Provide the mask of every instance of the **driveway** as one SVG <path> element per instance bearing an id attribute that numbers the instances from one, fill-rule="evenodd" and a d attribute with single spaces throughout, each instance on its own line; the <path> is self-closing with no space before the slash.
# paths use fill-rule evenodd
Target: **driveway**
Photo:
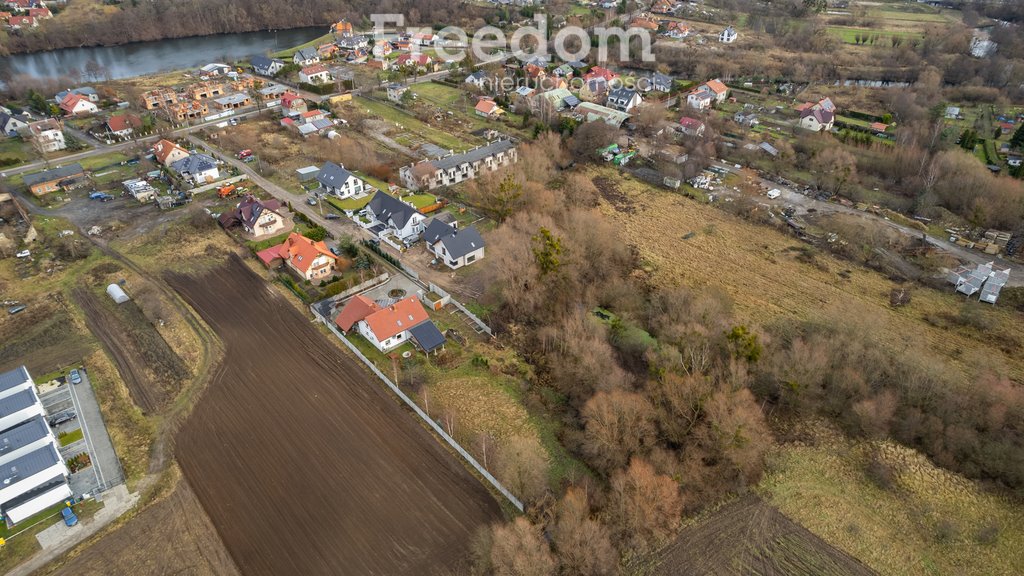
<path id="1" fill-rule="evenodd" d="M 83 367 L 80 371 L 83 381 L 77 385 L 68 385 L 72 401 L 78 414 L 78 422 L 83 431 L 83 439 L 91 456 L 92 466 L 82 472 L 87 472 L 91 469 L 96 481 L 96 485 L 101 492 L 124 482 L 124 477 L 121 466 L 105 426 L 97 399 L 86 371 Z"/>

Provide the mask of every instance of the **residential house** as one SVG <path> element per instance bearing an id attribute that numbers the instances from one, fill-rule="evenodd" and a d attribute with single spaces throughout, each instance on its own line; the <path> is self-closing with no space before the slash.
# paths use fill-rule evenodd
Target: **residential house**
<path id="1" fill-rule="evenodd" d="M 516 162 L 518 158 L 515 146 L 510 140 L 499 140 L 460 154 L 453 154 L 441 158 L 423 161 L 400 169 L 400 176 L 403 183 L 408 189 L 433 189 L 439 186 L 448 186 L 477 177 L 481 173 L 491 172 Z"/>
<path id="2" fill-rule="evenodd" d="M 178 121 L 183 121 L 187 119 L 193 119 L 200 118 L 207 115 L 209 111 L 208 106 L 205 101 L 197 100 L 190 100 L 181 102 L 168 109 Z"/>
<path id="3" fill-rule="evenodd" d="M 100 97 L 97 91 L 92 87 L 82 87 L 63 91 L 56 94 L 54 100 L 56 104 L 60 105 L 68 94 L 73 94 L 84 97 L 93 103 L 97 103 L 100 101 Z"/>
<path id="4" fill-rule="evenodd" d="M 334 58 L 340 51 L 339 46 L 334 43 L 327 43 L 317 47 L 317 52 L 321 59 L 321 60 L 325 60 Z"/>
<path id="5" fill-rule="evenodd" d="M 527 86 L 521 86 L 514 91 L 514 93 L 517 97 L 529 100 L 538 92 L 534 88 Z"/>
<path id="6" fill-rule="evenodd" d="M 408 90 L 408 86 L 397 83 L 392 83 L 387 86 L 387 96 L 389 100 L 395 103 L 401 103 L 403 97 Z"/>
<path id="7" fill-rule="evenodd" d="M 665 74 L 655 73 L 652 77 L 649 83 L 650 89 L 657 92 L 668 93 L 672 91 L 674 84 L 674 78 Z"/>
<path id="8" fill-rule="evenodd" d="M 541 82 L 547 78 L 547 70 L 542 66 L 528 63 L 524 67 L 525 76 L 539 84 Z"/>
<path id="9" fill-rule="evenodd" d="M 98 107 L 87 98 L 70 92 L 60 103 L 60 108 L 66 116 L 79 116 L 93 114 L 99 111 Z"/>
<path id="10" fill-rule="evenodd" d="M 38 22 L 34 17 L 28 16 L 11 16 L 7 21 L 8 26 L 13 30 L 16 30 L 26 28 L 34 28 L 38 26 Z"/>
<path id="11" fill-rule="evenodd" d="M 126 181 L 122 181 L 122 185 L 127 193 L 141 203 L 144 204 L 155 201 L 158 195 L 158 191 L 148 182 L 138 178 L 134 178 Z"/>
<path id="12" fill-rule="evenodd" d="M 315 108 L 299 115 L 300 122 L 305 123 L 311 123 L 327 119 L 327 113 L 320 109 Z"/>
<path id="13" fill-rule="evenodd" d="M 246 233 L 255 237 L 272 237 L 282 233 L 288 228 L 288 221 L 280 214 L 281 206 L 280 201 L 273 199 L 262 201 L 249 194 L 239 204 L 235 210 L 222 214 L 219 220 L 226 230 L 241 225 Z"/>
<path id="14" fill-rule="evenodd" d="M 961 112 L 961 108 L 954 106 L 950 106 L 946 108 L 945 117 L 947 119 L 958 119 L 962 118 Z"/>
<path id="15" fill-rule="evenodd" d="M 427 32 L 421 32 L 413 35 L 410 39 L 411 42 L 419 46 L 431 46 L 435 44 L 436 38 L 434 34 Z"/>
<path id="16" fill-rule="evenodd" d="M 14 137 L 19 135 L 33 120 L 30 114 L 25 112 L 18 114 L 13 114 L 9 112 L 4 112 L 0 114 L 0 132 L 9 137 Z"/>
<path id="17" fill-rule="evenodd" d="M 652 17 L 640 15 L 632 19 L 626 29 L 641 29 L 656 32 L 659 28 L 659 22 Z"/>
<path id="18" fill-rule="evenodd" d="M 187 90 L 188 95 L 194 100 L 200 100 L 218 97 L 224 95 L 226 91 L 224 84 L 217 82 L 208 82 L 204 81 L 192 85 Z"/>
<path id="19" fill-rule="evenodd" d="M 23 130 L 22 135 L 27 134 L 29 140 L 38 151 L 45 153 L 53 152 L 66 149 L 66 145 L 61 124 L 57 121 L 53 119 L 45 119 L 45 120 L 29 123 Z"/>
<path id="20" fill-rule="evenodd" d="M 326 162 L 315 178 L 319 183 L 319 189 L 324 193 L 334 195 L 340 198 L 346 198 L 361 195 L 366 191 L 368 187 L 365 182 L 341 166 L 332 162 Z"/>
<path id="21" fill-rule="evenodd" d="M 381 39 L 375 42 L 371 52 L 374 58 L 383 58 L 391 54 L 393 50 L 391 43 L 387 40 Z"/>
<path id="22" fill-rule="evenodd" d="M 217 98 L 213 100 L 213 107 L 220 110 L 227 110 L 247 107 L 252 105 L 251 97 L 246 93 L 236 93 Z"/>
<path id="23" fill-rule="evenodd" d="M 491 119 L 496 119 L 505 111 L 491 99 L 484 98 L 479 100 L 475 108 L 476 115 Z"/>
<path id="24" fill-rule="evenodd" d="M 278 59 L 274 59 L 264 56 L 256 56 L 251 59 L 252 70 L 257 74 L 264 76 L 273 76 L 279 72 L 285 65 L 283 61 Z"/>
<path id="25" fill-rule="evenodd" d="M 424 232 L 424 237 L 428 250 L 451 269 L 457 269 L 482 259 L 485 252 L 485 244 L 479 233 L 473 225 L 463 230 L 459 230 L 434 218 Z"/>
<path id="26" fill-rule="evenodd" d="M 488 76 L 486 72 L 482 70 L 479 70 L 467 76 L 463 83 L 472 85 L 482 90 L 484 89 Z"/>
<path id="27" fill-rule="evenodd" d="M 326 66 L 322 64 L 317 64 L 312 66 L 306 67 L 301 70 L 299 76 L 299 82 L 304 83 L 317 85 L 320 84 L 326 84 L 332 82 L 333 80 Z"/>
<path id="28" fill-rule="evenodd" d="M 691 108 L 699 110 L 705 110 L 715 105 L 720 104 L 726 100 L 728 96 L 728 88 L 720 80 L 715 79 L 701 85 L 690 92 L 687 96 L 687 105 Z"/>
<path id="29" fill-rule="evenodd" d="M 651 12 L 656 14 L 667 15 L 674 14 L 678 6 L 674 0 L 656 0 L 651 6 Z"/>
<path id="30" fill-rule="evenodd" d="M 311 66 L 320 62 L 320 58 L 315 48 L 310 47 L 301 49 L 295 52 L 293 56 L 293 63 L 300 66 L 305 67 Z"/>
<path id="31" fill-rule="evenodd" d="M 414 207 L 382 191 L 377 191 L 363 210 L 364 214 L 371 220 L 369 230 L 379 236 L 387 234 L 393 235 L 403 242 L 411 242 L 423 231 L 425 216 Z"/>
<path id="32" fill-rule="evenodd" d="M 170 168 L 177 173 L 186 181 L 195 186 L 211 183 L 215 181 L 219 178 L 219 171 L 216 160 L 209 156 L 201 153 L 197 153 L 171 163 Z"/>
<path id="33" fill-rule="evenodd" d="M 574 116 L 579 119 L 586 122 L 590 122 L 599 120 L 617 128 L 621 127 L 624 122 L 629 119 L 630 114 L 622 111 L 602 106 L 592 102 L 583 102 L 576 107 L 574 111 Z"/>
<path id="34" fill-rule="evenodd" d="M 601 103 L 606 100 L 609 89 L 609 85 L 607 80 L 600 76 L 596 76 L 589 78 L 584 77 L 584 81 L 579 91 L 579 96 L 580 100 L 593 103 Z"/>
<path id="35" fill-rule="evenodd" d="M 143 105 L 145 109 L 150 110 L 160 108 L 168 108 L 178 103 L 178 97 L 174 90 L 164 88 L 147 91 L 142 95 Z"/>
<path id="36" fill-rule="evenodd" d="M 416 54 L 410 53 L 399 55 L 395 62 L 395 66 L 402 68 L 412 68 L 420 72 L 435 72 L 438 68 L 438 63 L 427 54 L 419 53 Z"/>
<path id="37" fill-rule="evenodd" d="M 619 74 L 605 68 L 598 66 L 594 66 L 588 70 L 588 72 L 582 77 L 586 80 L 589 80 L 593 78 L 600 77 L 609 82 L 619 77 Z"/>
<path id="38" fill-rule="evenodd" d="M 439 332 L 430 320 L 426 311 L 417 296 L 410 296 L 385 307 L 362 295 L 358 295 L 349 300 L 336 319 L 336 324 L 346 334 L 354 328 L 381 352 L 387 352 L 410 340 L 418 340 L 412 333 L 420 326 L 432 326 L 434 331 Z M 426 351 L 432 351 L 436 347 L 432 347 Z M 443 345 L 443 335 L 440 341 Z"/>
<path id="39" fill-rule="evenodd" d="M 738 37 L 737 31 L 731 26 L 730 25 L 719 34 L 719 41 L 722 43 L 727 43 L 727 44 L 735 42 Z"/>
<path id="40" fill-rule="evenodd" d="M 637 106 L 642 103 L 642 99 L 636 90 L 627 88 L 618 88 L 610 92 L 606 101 L 606 106 L 624 112 L 628 112 Z"/>
<path id="41" fill-rule="evenodd" d="M 226 75 L 233 71 L 232 67 L 223 63 L 212 63 L 202 66 L 198 71 L 200 77 L 214 77 Z"/>
<path id="42" fill-rule="evenodd" d="M 563 64 L 552 70 L 552 74 L 557 77 L 562 78 L 571 78 L 574 74 L 574 69 L 568 64 Z"/>
<path id="43" fill-rule="evenodd" d="M 359 36 L 345 37 L 341 38 L 336 41 L 337 44 L 342 50 L 349 51 L 368 48 L 370 45 L 369 37 L 360 35 Z"/>
<path id="44" fill-rule="evenodd" d="M 49 8 L 45 7 L 37 7 L 33 8 L 28 8 L 28 16 L 37 20 L 44 20 L 53 18 L 53 15 Z"/>
<path id="45" fill-rule="evenodd" d="M 760 122 L 756 114 L 745 110 L 742 110 L 733 115 L 733 121 L 738 124 L 750 127 L 753 127 L 759 124 Z"/>
<path id="46" fill-rule="evenodd" d="M 826 131 L 830 131 L 834 124 L 836 108 L 829 98 L 825 98 L 816 103 L 806 103 L 796 107 L 800 114 L 799 126 L 804 129 L 817 132 Z"/>
<path id="47" fill-rule="evenodd" d="M 156 161 L 165 167 L 169 167 L 176 162 L 188 158 L 189 152 L 180 146 L 166 139 L 160 139 L 152 148 Z"/>
<path id="48" fill-rule="evenodd" d="M 327 247 L 323 241 L 314 241 L 298 233 L 292 232 L 283 244 L 266 249 L 257 253 L 258 258 L 265 263 L 268 267 L 273 265 L 275 261 L 280 260 L 286 264 L 302 278 L 310 281 L 327 278 L 333 275 L 338 259 Z"/>
<path id="49" fill-rule="evenodd" d="M 79 163 L 55 168 L 24 176 L 23 181 L 33 195 L 38 196 L 64 189 L 72 189 L 81 186 L 86 180 L 84 170 Z"/>
<path id="50" fill-rule="evenodd" d="M 689 117 L 682 117 L 679 121 L 680 129 L 685 135 L 696 137 L 703 137 L 705 130 L 705 124 L 701 121 L 697 119 Z"/>
<path id="51" fill-rule="evenodd" d="M 143 126 L 143 122 L 137 115 L 128 113 L 111 116 L 106 123 L 107 131 L 112 135 L 121 138 L 126 138 L 132 135 L 135 130 Z"/>
<path id="52" fill-rule="evenodd" d="M 332 25 L 331 33 L 344 38 L 352 37 L 354 33 L 352 24 L 345 19 L 342 20 Z"/>
<path id="53" fill-rule="evenodd" d="M 258 91 L 258 92 L 268 106 L 272 106 L 274 103 L 279 104 L 282 96 L 289 93 L 293 93 L 292 90 L 280 84 L 269 84 Z"/>
<path id="54" fill-rule="evenodd" d="M 539 93 L 535 98 L 537 107 L 541 106 L 542 102 L 551 107 L 552 110 L 559 112 L 566 109 L 570 109 L 579 104 L 579 99 L 574 96 L 568 89 L 561 88 Z"/>
<path id="55" fill-rule="evenodd" d="M 297 94 L 289 92 L 284 94 L 280 99 L 282 111 L 285 116 L 299 115 L 308 111 L 307 103 L 302 97 Z"/>

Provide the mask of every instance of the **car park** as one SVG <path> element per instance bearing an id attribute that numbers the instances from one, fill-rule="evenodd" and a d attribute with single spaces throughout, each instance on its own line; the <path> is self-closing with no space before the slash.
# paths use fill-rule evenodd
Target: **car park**
<path id="1" fill-rule="evenodd" d="M 55 427 L 61 424 L 68 422 L 77 418 L 77 413 L 73 410 L 68 410 L 51 416 L 48 422 L 51 427 Z"/>

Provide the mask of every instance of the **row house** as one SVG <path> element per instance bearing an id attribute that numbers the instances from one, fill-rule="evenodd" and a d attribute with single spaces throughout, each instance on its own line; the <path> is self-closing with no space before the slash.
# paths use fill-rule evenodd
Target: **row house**
<path id="1" fill-rule="evenodd" d="M 440 186 L 452 185 L 475 178 L 482 173 L 492 172 L 502 167 L 516 162 L 518 158 L 515 146 L 510 140 L 499 140 L 463 153 L 450 155 L 442 158 L 424 161 L 400 168 L 400 176 L 403 183 L 407 188 L 415 190 L 424 189 L 433 189 Z"/>

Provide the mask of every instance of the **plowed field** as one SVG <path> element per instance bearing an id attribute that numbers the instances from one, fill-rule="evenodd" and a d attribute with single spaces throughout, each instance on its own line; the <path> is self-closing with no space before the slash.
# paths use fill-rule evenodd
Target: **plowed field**
<path id="1" fill-rule="evenodd" d="M 225 346 L 224 362 L 176 439 L 176 456 L 185 475 L 240 570 L 245 574 L 421 575 L 459 572 L 475 528 L 501 518 L 500 508 L 489 492 L 410 415 L 383 391 L 356 360 L 346 355 L 235 256 L 204 276 L 168 275 L 168 281 L 218 334 Z"/>

